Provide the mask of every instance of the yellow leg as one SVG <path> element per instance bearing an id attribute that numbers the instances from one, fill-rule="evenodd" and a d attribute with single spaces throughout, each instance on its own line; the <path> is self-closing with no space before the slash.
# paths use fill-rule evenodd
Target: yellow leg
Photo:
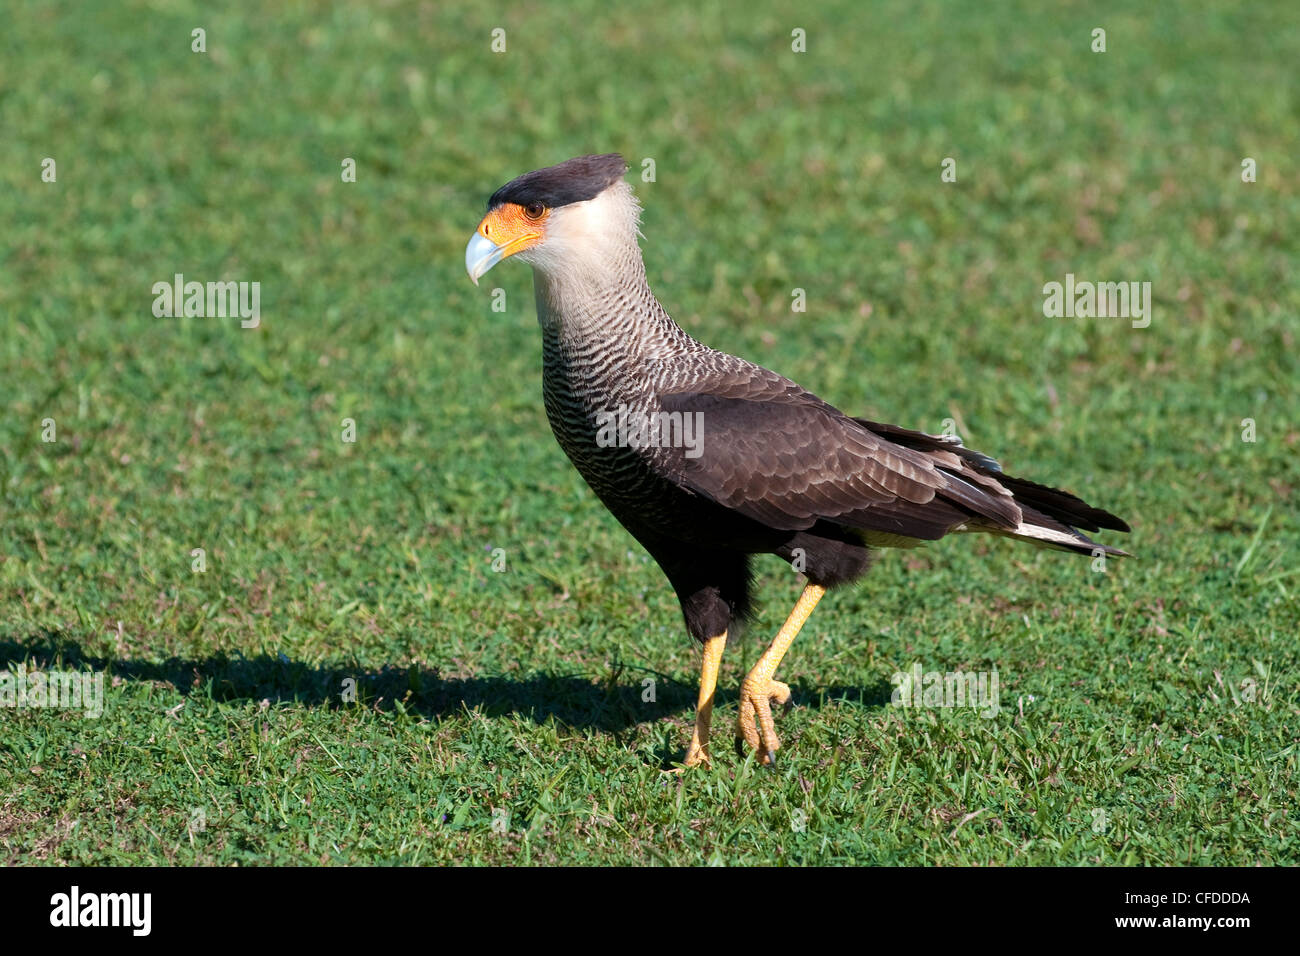
<path id="1" fill-rule="evenodd" d="M 790 698 L 790 688 L 785 684 L 772 678 L 793 641 L 825 592 L 825 587 L 808 583 L 783 626 L 769 647 L 758 660 L 743 681 L 740 696 L 740 708 L 737 723 L 737 736 L 742 738 L 758 752 L 761 764 L 770 764 L 774 758 L 775 750 L 780 746 L 771 712 L 771 702 L 788 705 Z"/>
<path id="2" fill-rule="evenodd" d="M 711 760 L 708 749 L 712 711 L 720 665 L 727 639 L 727 631 L 720 635 L 709 639 L 704 644 L 696 719 L 691 743 L 684 762 L 688 768 L 702 763 L 709 764 Z"/>

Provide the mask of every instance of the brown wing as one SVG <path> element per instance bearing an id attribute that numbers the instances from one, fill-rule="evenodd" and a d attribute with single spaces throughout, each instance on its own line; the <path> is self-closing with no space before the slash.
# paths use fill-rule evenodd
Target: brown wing
<path id="1" fill-rule="evenodd" d="M 802 530 L 826 519 L 850 528 L 884 532 L 925 539 L 937 539 L 973 517 L 1003 527 L 1017 527 L 1022 516 L 1011 495 L 994 480 L 965 468 L 963 460 L 945 450 L 922 451 L 891 442 L 775 373 L 754 367 L 752 372 L 737 371 L 686 384 L 658 396 L 666 412 L 697 415 L 702 430 L 698 457 L 688 457 L 685 448 L 659 460 L 675 483 L 760 522 L 780 530 Z"/>

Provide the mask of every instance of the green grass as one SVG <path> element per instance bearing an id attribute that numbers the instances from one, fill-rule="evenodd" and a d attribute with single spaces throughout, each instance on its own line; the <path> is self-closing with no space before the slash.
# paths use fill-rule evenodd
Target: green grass
<path id="1" fill-rule="evenodd" d="M 1300 607 L 1298 250 L 1300 126 L 1293 91 L 1300 27 L 1287 3 L 1191 3 L 1089 9 L 1085 4 L 804 4 L 582 3 L 557 5 L 317 4 L 18 4 L 0 37 L 0 667 L 97 669 L 107 674 L 103 717 L 50 709 L 0 710 L 0 860 L 49 863 L 1294 864 L 1300 860 L 1296 825 Z M 826 599 L 781 669 L 800 705 L 778 723 L 786 745 L 769 773 L 726 747 L 740 675 L 796 598 L 799 580 L 774 558 L 760 563 L 761 616 L 725 659 L 716 766 L 675 779 L 660 772 L 687 741 L 698 661 L 662 575 L 592 497 L 551 439 L 540 401 L 539 345 L 528 269 L 506 262 L 477 290 L 464 276 L 463 249 L 490 191 L 517 173 L 585 152 L 623 150 L 644 203 L 647 271 L 667 310 L 696 337 L 781 371 L 851 412 L 937 432 L 946 419 L 1013 473 L 1066 486 L 1133 521 L 1134 535 L 1106 537 L 1140 556 L 1094 573 L 1088 560 L 975 537 L 884 555 L 864 584 Z M 999 669 L 1004 713 L 889 707 L 890 675 L 917 661 L 932 670 Z M 176 274 L 262 283 L 261 328 L 226 319 L 154 319 L 151 286 Z M 1041 286 L 1070 272 L 1082 279 L 1152 281 L 1154 322 L 1043 318 Z M 1089 52 L 1092 27 L 1108 29 L 1108 52 Z M 189 51 L 193 27 L 207 28 L 208 53 Z M 808 53 L 790 52 L 792 28 L 807 29 Z M 507 53 L 489 51 L 492 28 L 507 29 Z M 342 158 L 357 159 L 357 183 L 339 181 Z M 1258 161 L 1258 182 L 1241 182 L 1242 157 Z M 806 289 L 808 312 L 791 313 L 791 289 Z M 940 183 L 940 160 L 951 156 L 959 181 Z M 40 182 L 43 158 L 56 158 L 58 182 Z M 356 420 L 356 444 L 340 441 L 341 419 Z M 655 183 L 638 178 L 643 157 L 656 159 Z"/>

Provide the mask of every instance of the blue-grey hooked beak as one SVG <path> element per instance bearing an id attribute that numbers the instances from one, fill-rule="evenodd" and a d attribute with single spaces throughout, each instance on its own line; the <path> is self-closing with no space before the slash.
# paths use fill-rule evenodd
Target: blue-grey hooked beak
<path id="1" fill-rule="evenodd" d="M 498 245 L 476 231 L 467 245 L 465 261 L 467 273 L 476 286 L 480 277 L 486 273 L 505 256 L 506 247 Z"/>

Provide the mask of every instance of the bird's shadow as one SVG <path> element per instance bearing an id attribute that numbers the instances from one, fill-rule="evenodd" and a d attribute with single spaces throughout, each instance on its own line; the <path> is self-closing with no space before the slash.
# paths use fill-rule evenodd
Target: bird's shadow
<path id="1" fill-rule="evenodd" d="M 309 665 L 279 655 L 235 656 L 216 654 L 198 658 L 173 657 L 159 661 L 100 657 L 84 653 L 76 641 L 62 632 L 46 630 L 22 639 L 0 639 L 0 669 L 14 671 L 21 666 L 29 671 L 62 669 L 100 671 L 126 680 L 167 684 L 184 696 L 200 693 L 220 702 L 288 702 L 333 708 L 359 705 L 382 711 L 401 710 L 407 714 L 432 718 L 470 710 L 492 718 L 516 713 L 540 725 L 552 720 L 565 726 L 617 734 L 637 725 L 695 711 L 696 687 L 664 674 L 615 661 L 603 677 L 556 673 L 514 677 L 444 677 L 437 667 L 387 665 L 370 669 L 327 664 Z M 795 703 L 815 708 L 833 700 L 849 700 L 871 708 L 888 703 L 893 686 L 883 680 L 870 687 L 791 685 Z M 719 686 L 716 699 L 719 705 L 736 702 L 738 691 Z"/>

